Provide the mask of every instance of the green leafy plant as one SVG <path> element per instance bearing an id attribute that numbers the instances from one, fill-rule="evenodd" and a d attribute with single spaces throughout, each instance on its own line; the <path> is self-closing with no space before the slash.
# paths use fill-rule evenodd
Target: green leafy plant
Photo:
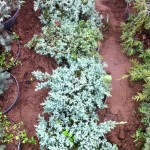
<path id="1" fill-rule="evenodd" d="M 149 150 L 150 146 L 150 127 L 148 127 L 147 130 L 146 134 L 147 134 L 146 138 L 146 142 L 144 146 L 143 150 Z"/>
<path id="2" fill-rule="evenodd" d="M 138 147 L 142 146 L 145 141 L 146 137 L 146 133 L 143 132 L 142 128 L 138 128 L 134 134 L 133 133 L 132 138 L 134 138 L 134 142 L 136 143 L 136 147 Z"/>
<path id="3" fill-rule="evenodd" d="M 45 55 L 49 55 L 49 54 L 53 57 L 59 62 L 61 62 L 63 58 L 67 59 L 72 59 L 74 60 L 80 57 L 82 57 L 95 56 L 99 54 L 95 51 L 98 47 L 98 40 L 102 39 L 102 35 L 98 28 L 94 26 L 92 27 L 91 28 L 89 22 L 80 21 L 79 23 L 69 22 L 65 22 L 63 23 L 59 26 L 56 25 L 56 22 L 51 24 L 50 26 L 43 27 L 41 36 L 39 36 L 35 35 L 32 39 L 27 45 L 30 48 L 34 47 L 35 51 L 38 53 Z"/>
<path id="4" fill-rule="evenodd" d="M 138 128 L 137 131 L 131 136 L 135 139 L 134 142 L 136 142 L 136 146 L 139 147 L 140 147 L 143 146 L 143 147 L 143 150 L 149 150 L 150 146 L 150 127 L 148 126 L 146 130 L 146 133 L 142 128 Z M 145 142 L 144 147 L 143 144 L 143 142 L 144 144 Z"/>
<path id="5" fill-rule="evenodd" d="M 69 138 L 70 142 L 73 144 L 75 139 L 75 135 L 74 137 L 70 132 L 69 134 L 69 130 L 67 129 L 63 131 L 62 134 L 68 138 Z"/>
<path id="6" fill-rule="evenodd" d="M 134 96 L 134 99 L 138 101 L 141 101 L 140 108 L 139 106 L 139 111 L 142 115 L 142 119 L 140 120 L 146 125 L 144 126 L 149 127 L 150 121 L 150 51 L 149 49 L 142 53 L 141 53 L 139 57 L 143 60 L 141 63 L 136 60 L 132 60 L 133 67 L 131 68 L 130 72 L 130 76 L 132 81 L 143 81 L 145 82 L 143 91 L 142 92 L 138 92 L 136 96 Z M 139 135 L 143 135 L 143 138 L 138 141 L 139 144 L 143 144 L 145 141 L 146 148 L 144 149 L 148 149 L 150 148 L 149 145 L 148 140 L 149 142 L 149 135 L 148 131 L 146 132 L 142 131 L 144 132 L 140 132 L 141 134 Z"/>
<path id="7" fill-rule="evenodd" d="M 17 40 L 21 38 L 20 37 L 16 32 L 12 32 L 12 38 L 13 40 Z"/>
<path id="8" fill-rule="evenodd" d="M 141 56 L 139 57 L 143 59 L 143 63 L 139 63 L 138 61 L 134 60 L 132 60 L 132 61 L 133 66 L 130 71 L 131 80 L 136 81 L 140 81 L 140 80 L 145 82 L 144 89 L 142 93 L 138 93 L 138 95 L 134 97 L 134 99 L 139 100 L 144 100 L 149 101 L 150 99 L 150 51 L 149 49 L 147 50 L 140 55 Z"/>
<path id="9" fill-rule="evenodd" d="M 1 22 L 0 25 L 0 68 L 5 69 L 6 69 L 6 70 L 11 68 L 16 65 L 16 61 L 14 64 L 14 59 L 11 54 L 10 52 L 11 48 L 11 44 L 13 40 L 18 40 L 19 38 L 19 36 L 14 32 L 11 34 L 8 33 L 8 31 L 4 30 L 4 26 Z"/>
<path id="10" fill-rule="evenodd" d="M 84 58 L 80 59 L 77 59 L 77 61 L 70 61 L 70 68 L 64 67 L 59 67 L 55 70 L 54 70 L 52 75 L 44 73 L 37 71 L 33 73 L 38 80 L 43 82 L 39 83 L 36 89 L 37 90 L 44 88 L 48 88 L 50 90 L 43 104 L 44 108 L 44 112 L 50 116 L 47 122 L 44 117 L 40 117 L 38 125 L 36 128 L 37 135 L 40 141 L 41 148 L 54 149 L 58 150 L 60 148 L 64 150 L 77 148 L 78 150 L 91 149 L 102 149 L 100 150 L 109 149 L 113 150 L 117 148 L 110 144 L 105 138 L 104 134 L 108 132 L 116 126 L 116 122 L 110 121 L 104 122 L 97 125 L 98 117 L 95 112 L 96 108 L 100 108 L 101 109 L 106 107 L 102 100 L 105 95 L 109 96 L 109 87 L 111 79 L 102 68 L 105 67 L 105 64 L 101 64 L 100 61 L 93 58 Z"/>
<path id="11" fill-rule="evenodd" d="M 103 26 L 101 22 L 102 17 L 95 11 L 94 0 L 45 0 L 36 0 L 34 6 L 34 10 L 41 9 L 41 14 L 40 18 L 42 23 L 48 25 L 44 27 L 40 36 L 34 36 L 27 46 L 31 48 L 35 48 L 36 52 L 45 55 L 50 55 L 56 59 L 61 64 L 61 61 L 67 65 L 59 65 L 57 69 L 53 71 L 52 75 L 38 71 L 32 73 L 40 82 L 35 89 L 38 90 L 45 88 L 49 89 L 48 95 L 43 103 L 44 111 L 47 116 L 47 120 L 43 117 L 39 117 L 38 124 L 36 127 L 36 132 L 40 142 L 40 149 L 59 150 L 83 150 L 90 149 L 95 150 L 99 149 L 104 150 L 116 150 L 117 147 L 107 141 L 105 134 L 115 127 L 117 123 L 113 121 L 108 121 L 98 124 L 98 117 L 95 111 L 97 108 L 102 109 L 107 106 L 103 102 L 104 97 L 110 95 L 109 91 L 111 78 L 103 69 L 106 65 L 100 62 L 96 50 L 98 47 L 97 41 L 103 38 L 97 27 Z"/>
<path id="12" fill-rule="evenodd" d="M 0 68 L 8 70 L 7 69 L 13 68 L 11 67 L 15 66 L 14 62 L 14 58 L 12 56 L 10 52 L 0 52 Z"/>
<path id="13" fill-rule="evenodd" d="M 138 34 L 142 33 L 145 30 L 149 30 L 150 28 L 150 24 L 149 9 L 149 5 L 147 0 L 135 0 L 133 4 L 136 11 L 134 14 L 129 15 L 128 22 L 126 23 L 122 23 L 123 32 L 121 38 L 123 42 L 123 46 L 124 50 L 128 55 L 132 55 L 138 52 L 143 52 L 144 48 L 143 41 L 144 40 L 139 38 L 141 37 L 138 37 Z"/>
<path id="14" fill-rule="evenodd" d="M 26 144 L 24 143 L 36 144 L 36 140 L 33 137 L 29 138 L 28 139 L 27 132 L 25 130 L 21 130 L 21 128 L 23 125 L 23 123 L 21 122 L 17 124 L 15 124 L 9 121 L 7 117 L 4 114 L 3 116 L 1 112 L 0 115 L 0 144 L 2 147 L 6 147 L 4 145 L 7 143 L 14 143 L 12 142 L 20 140 L 22 142 L 20 143 Z"/>
<path id="15" fill-rule="evenodd" d="M 42 23 L 47 24 L 48 24 L 52 21 L 57 21 L 61 22 L 61 20 L 67 21 L 68 19 L 73 22 L 77 22 L 80 20 L 89 20 L 92 26 L 93 25 L 100 25 L 102 16 L 99 15 L 97 11 L 96 13 L 94 0 L 56 0 L 50 1 L 52 0 L 35 0 L 34 3 L 34 10 L 41 9 L 42 13 L 40 17 Z"/>
<path id="16" fill-rule="evenodd" d="M 134 13 L 129 16 L 127 23 L 122 23 L 123 31 L 122 38 L 124 51 L 129 55 L 138 54 L 140 61 L 135 59 L 131 61 L 133 66 L 130 70 L 130 76 L 132 81 L 142 81 L 144 84 L 144 89 L 140 92 L 136 93 L 138 94 L 134 96 L 134 99 L 141 102 L 140 106 L 139 107 L 139 111 L 142 115 L 142 119 L 141 120 L 145 125 L 146 128 L 149 128 L 150 120 L 149 115 L 150 117 L 150 107 L 149 109 L 150 103 L 150 51 L 149 46 L 147 43 L 147 38 L 149 33 L 150 27 L 150 13 L 149 11 L 150 5 L 148 0 L 134 0 L 133 4 L 135 9 Z M 145 144 L 144 149 L 150 149 L 149 143 L 149 130 L 145 131 L 141 129 L 138 129 L 134 135 L 135 141 L 136 141 L 138 145 L 143 145 L 144 142 Z"/>

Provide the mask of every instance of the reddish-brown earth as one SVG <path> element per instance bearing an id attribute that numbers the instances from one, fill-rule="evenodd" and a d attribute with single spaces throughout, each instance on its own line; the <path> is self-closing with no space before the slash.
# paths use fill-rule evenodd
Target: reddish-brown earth
<path id="1" fill-rule="evenodd" d="M 134 84 L 129 82 L 129 79 L 125 79 L 119 80 L 121 79 L 123 75 L 127 74 L 131 66 L 131 64 L 128 57 L 123 53 L 123 49 L 121 45 L 121 39 L 120 41 L 121 31 L 120 24 L 123 20 L 125 13 L 125 9 L 126 5 L 124 0 L 116 1 L 118 0 L 97 0 L 96 2 L 96 6 L 97 10 L 105 16 L 106 16 L 107 13 L 109 16 L 109 26 L 107 30 L 103 32 L 104 36 L 104 39 L 100 45 L 101 45 L 101 49 L 100 53 L 103 57 L 103 59 L 108 65 L 107 71 L 111 74 L 113 79 L 112 82 L 112 88 L 111 93 L 112 97 L 108 98 L 107 104 L 109 109 L 105 111 L 105 119 L 111 119 L 117 121 L 121 121 L 128 122 L 124 125 L 120 125 L 108 135 L 108 139 L 112 142 L 117 144 L 119 148 L 119 150 L 140 150 L 140 148 L 135 147 L 135 144 L 132 139 L 131 136 L 139 126 L 139 118 L 136 112 L 137 108 L 137 103 L 134 103 L 136 102 L 132 100 L 133 95 L 141 88 L 141 84 Z"/>
<path id="2" fill-rule="evenodd" d="M 120 125 L 107 136 L 110 141 L 118 145 L 120 150 L 140 150 L 140 148 L 136 148 L 131 136 L 135 131 L 139 125 L 138 115 L 135 113 L 137 108 L 137 104 L 132 100 L 132 96 L 140 89 L 140 85 L 134 84 L 129 83 L 128 79 L 118 80 L 122 75 L 126 74 L 131 66 L 129 60 L 123 52 L 122 54 L 122 49 L 120 39 L 121 32 L 120 23 L 123 19 L 125 8 L 125 4 L 124 0 L 116 1 L 118 0 L 96 0 L 96 9 L 104 15 L 109 14 L 109 25 L 104 32 L 104 39 L 101 44 L 101 50 L 100 52 L 108 66 L 107 70 L 113 77 L 111 93 L 112 97 L 108 98 L 107 105 L 108 103 L 108 109 L 104 111 L 104 119 L 107 120 L 111 119 L 117 121 L 121 121 L 128 122 L 124 125 Z M 21 37 L 21 54 L 19 58 L 21 64 L 13 68 L 12 72 L 17 78 L 19 82 L 20 86 L 20 99 L 18 103 L 13 110 L 8 113 L 8 116 L 12 118 L 15 122 L 24 121 L 24 126 L 30 136 L 34 135 L 36 138 L 36 134 L 34 125 L 37 125 L 38 114 L 42 113 L 42 107 L 39 105 L 43 102 L 43 98 L 46 97 L 47 91 L 43 90 L 35 92 L 35 88 L 37 81 L 28 84 L 25 82 L 33 77 L 31 73 L 32 71 L 37 70 L 45 71 L 51 73 L 54 68 L 56 68 L 56 63 L 53 59 L 46 56 L 41 56 L 37 54 L 32 50 L 25 48 L 24 45 L 31 39 L 33 35 L 41 32 L 41 26 L 40 22 L 38 18 L 38 14 L 33 11 L 33 0 L 26 0 L 26 2 L 20 11 L 20 14 L 16 24 L 15 25 L 13 30 Z M 39 144 L 35 145 L 22 145 L 20 150 L 39 150 Z M 14 42 L 12 49 L 13 53 L 16 54 L 17 46 Z M 15 147 L 13 145 L 9 145 L 6 150 L 15 150 Z M 14 93 L 6 92 L 6 97 Z"/>

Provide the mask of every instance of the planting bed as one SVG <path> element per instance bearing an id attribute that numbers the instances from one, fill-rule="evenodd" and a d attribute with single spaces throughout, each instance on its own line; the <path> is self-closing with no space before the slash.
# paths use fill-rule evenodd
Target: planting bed
<path id="1" fill-rule="evenodd" d="M 124 0 L 116 1 L 118 0 L 96 0 L 96 10 L 105 16 L 108 14 L 109 16 L 109 21 L 108 25 L 103 32 L 104 38 L 100 45 L 100 54 L 102 55 L 103 59 L 108 65 L 107 72 L 112 75 L 112 81 L 111 88 L 112 86 L 111 95 L 113 96 L 107 99 L 108 108 L 102 111 L 99 111 L 98 114 L 105 120 L 123 121 L 128 123 L 123 125 L 119 125 L 107 135 L 109 141 L 118 145 L 119 150 L 137 150 L 137 146 L 136 148 L 134 141 L 131 136 L 136 130 L 140 125 L 140 117 L 136 111 L 138 107 L 138 103 L 132 100 L 132 96 L 137 92 L 141 90 L 141 85 L 138 83 L 131 83 L 128 79 L 124 79 L 120 80 L 123 75 L 126 74 L 131 66 L 129 59 L 122 51 L 121 40 L 120 42 L 121 31 L 120 24 L 123 20 L 125 12 L 126 5 Z M 29 49 L 23 46 L 33 37 L 34 34 L 40 34 L 42 26 L 38 18 L 40 12 L 35 12 L 33 9 L 33 0 L 26 0 L 26 2 L 21 8 L 19 16 L 15 25 L 13 29 L 20 37 L 21 47 L 21 53 L 19 58 L 20 64 L 13 68 L 11 72 L 18 80 L 20 87 L 20 97 L 17 105 L 8 113 L 8 117 L 12 118 L 16 122 L 23 121 L 26 129 L 30 136 L 36 136 L 35 127 L 33 126 L 37 124 L 38 115 L 42 113 L 43 110 L 41 104 L 46 96 L 48 91 L 46 90 L 35 91 L 35 87 L 38 83 L 35 78 L 31 73 L 36 70 L 44 72 L 52 73 L 52 70 L 57 68 L 57 65 L 54 59 L 47 56 L 43 56 L 35 53 L 35 51 Z M 26 144 L 21 146 L 21 150 L 39 150 L 39 144 L 35 145 L 30 145 Z M 16 92 L 14 92 L 16 87 L 12 90 L 9 90 L 13 87 L 11 85 L 10 88 L 4 95 L 6 100 L 11 97 L 15 97 Z M 12 51 L 14 55 L 17 53 L 17 45 L 14 41 L 12 48 Z M 16 150 L 13 144 L 7 145 L 7 150 Z M 142 149 L 138 146 L 138 150 Z"/>

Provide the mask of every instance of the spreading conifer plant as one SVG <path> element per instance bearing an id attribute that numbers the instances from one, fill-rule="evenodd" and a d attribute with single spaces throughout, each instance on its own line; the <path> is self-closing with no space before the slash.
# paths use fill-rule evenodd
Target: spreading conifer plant
<path id="1" fill-rule="evenodd" d="M 44 117 L 40 117 L 38 125 L 36 128 L 38 139 L 39 137 L 41 149 L 45 148 L 51 150 L 51 149 L 60 150 L 58 149 L 67 150 L 69 149 L 74 150 L 87 150 L 85 149 L 95 150 L 99 149 L 104 150 L 115 150 L 117 147 L 106 141 L 105 134 L 115 127 L 116 123 L 112 121 L 108 121 L 101 123 L 97 126 L 98 117 L 95 112 L 96 108 L 102 109 L 106 107 L 106 106 L 103 102 L 104 95 L 110 96 L 109 89 L 111 78 L 103 69 L 106 64 L 102 64 L 97 60 L 93 58 L 83 58 L 76 61 L 70 62 L 70 68 L 64 67 L 59 67 L 53 71 L 52 75 L 44 73 L 37 71 L 33 73 L 37 79 L 41 81 L 38 85 L 36 89 L 37 90 L 44 88 L 50 89 L 48 95 L 45 99 L 44 103 L 42 104 L 44 108 L 44 112 L 49 116 L 49 120 L 45 120 Z"/>
<path id="2" fill-rule="evenodd" d="M 80 57 L 82 57 L 97 56 L 98 54 L 96 50 L 98 47 L 98 42 L 101 38 L 102 40 L 102 35 L 98 28 L 94 26 L 91 27 L 89 22 L 81 21 L 78 23 L 67 21 L 69 22 L 61 22 L 63 23 L 58 26 L 59 25 L 54 22 L 49 25 L 42 28 L 42 32 L 44 32 L 39 36 L 35 35 L 32 39 L 27 45 L 30 49 L 31 48 L 33 47 L 36 52 L 41 54 L 44 55 L 50 55 L 50 56 L 55 58 L 58 62 L 61 62 L 63 58 L 67 59 L 72 59 L 74 60 Z"/>
<path id="3" fill-rule="evenodd" d="M 52 21 L 57 21 L 61 22 L 61 20 L 67 21 L 68 19 L 73 22 L 77 22 L 80 20 L 90 20 L 88 21 L 92 24 L 90 25 L 102 25 L 101 22 L 102 16 L 100 16 L 98 12 L 95 9 L 95 1 L 93 0 L 52 0 L 54 1 L 48 0 L 35 0 L 34 7 L 35 10 L 40 9 L 41 9 L 42 13 L 40 17 L 41 22 L 44 24 L 48 24 Z"/>

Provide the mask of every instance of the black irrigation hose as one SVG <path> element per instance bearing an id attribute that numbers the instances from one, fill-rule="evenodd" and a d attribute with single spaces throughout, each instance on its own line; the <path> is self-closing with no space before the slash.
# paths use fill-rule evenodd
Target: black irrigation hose
<path id="1" fill-rule="evenodd" d="M 15 76 L 10 73 L 11 77 L 15 80 L 17 87 L 17 94 L 16 98 L 12 104 L 11 103 L 11 107 L 10 105 L 6 110 L 2 112 L 2 114 L 6 114 L 7 113 L 15 106 L 19 99 L 20 93 L 19 83 L 18 82 Z"/>
<path id="2" fill-rule="evenodd" d="M 20 56 L 20 46 L 21 48 L 20 44 L 21 46 L 20 41 L 18 38 L 17 42 L 18 48 L 16 57 L 14 61 L 14 63 L 15 65 L 17 61 L 19 56 Z"/>
<path id="3" fill-rule="evenodd" d="M 129 16 L 129 4 L 128 1 L 125 9 L 125 13 L 124 18 L 127 22 L 127 20 Z"/>
<path id="4" fill-rule="evenodd" d="M 21 141 L 19 137 L 18 146 L 18 148 L 16 149 L 20 150 L 21 145 Z"/>

